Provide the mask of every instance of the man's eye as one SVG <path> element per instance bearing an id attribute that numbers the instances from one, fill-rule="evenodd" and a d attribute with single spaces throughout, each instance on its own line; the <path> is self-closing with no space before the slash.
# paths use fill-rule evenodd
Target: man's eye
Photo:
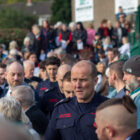
<path id="1" fill-rule="evenodd" d="M 72 79 L 73 83 L 74 82 L 78 79 Z"/>

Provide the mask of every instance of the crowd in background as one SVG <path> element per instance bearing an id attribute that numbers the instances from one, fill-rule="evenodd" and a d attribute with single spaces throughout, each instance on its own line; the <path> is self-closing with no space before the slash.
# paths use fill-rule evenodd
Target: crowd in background
<path id="1" fill-rule="evenodd" d="M 72 22 L 68 25 L 59 21 L 54 25 L 50 25 L 49 22 L 44 20 L 42 26 L 34 25 L 31 27 L 31 31 L 27 34 L 23 41 L 23 46 L 18 46 L 17 42 L 13 40 L 9 43 L 8 50 L 4 44 L 0 44 L 0 114 L 7 119 L 18 124 L 24 124 L 34 139 L 39 139 L 39 135 L 44 136 L 45 132 L 54 109 L 54 105 L 62 99 L 75 96 L 75 94 L 71 84 L 71 68 L 78 62 L 82 60 L 89 60 L 95 64 L 97 69 L 97 75 L 98 79 L 94 89 L 96 93 L 100 93 L 100 95 L 110 98 L 122 98 L 125 94 L 129 95 L 133 90 L 126 87 L 125 82 L 128 78 L 124 78 L 124 72 L 127 68 L 122 69 L 124 66 L 124 62 L 130 59 L 130 50 L 129 35 L 130 33 L 134 32 L 134 24 L 128 21 L 127 20 L 127 15 L 123 12 L 121 6 L 119 12 L 116 16 L 116 20 L 115 25 L 112 25 L 111 21 L 106 19 L 102 19 L 100 27 L 96 30 L 91 22 L 86 29 L 80 21 L 76 23 Z M 135 76 L 139 76 L 139 74 Z"/>

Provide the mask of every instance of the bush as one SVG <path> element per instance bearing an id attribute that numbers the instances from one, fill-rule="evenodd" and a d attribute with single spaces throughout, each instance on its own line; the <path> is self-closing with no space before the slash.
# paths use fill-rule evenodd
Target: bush
<path id="1" fill-rule="evenodd" d="M 0 29 L 0 44 L 3 43 L 7 46 L 7 50 L 9 46 L 9 42 L 13 40 L 17 41 L 17 42 L 20 48 L 21 47 L 22 47 L 24 37 L 25 37 L 28 31 L 27 29 L 13 28 L 10 29 L 6 28 L 4 29 Z"/>
<path id="2" fill-rule="evenodd" d="M 34 15 L 30 15 L 23 12 L 19 10 L 17 10 L 14 8 L 4 8 L 0 13 L 0 28 L 29 28 L 33 25 L 31 24 L 37 23 L 38 17 Z"/>
<path id="3" fill-rule="evenodd" d="M 22 46 L 24 37 L 25 37 L 28 31 L 28 29 L 30 29 L 33 24 L 37 23 L 37 18 L 38 20 L 37 16 L 31 15 L 26 14 L 21 11 L 17 11 L 16 9 L 12 8 L 5 8 L 1 11 L 0 12 L 0 43 L 3 43 L 7 45 L 5 46 L 8 46 L 10 41 L 15 40 L 17 41 L 19 46 Z M 8 47 L 7 48 L 8 50 Z"/>

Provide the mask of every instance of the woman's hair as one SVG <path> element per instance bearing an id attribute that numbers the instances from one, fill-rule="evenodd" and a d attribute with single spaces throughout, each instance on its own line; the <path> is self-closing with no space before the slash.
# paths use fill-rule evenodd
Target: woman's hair
<path id="1" fill-rule="evenodd" d="M 0 99 L 0 113 L 7 119 L 11 121 L 20 121 L 21 119 L 21 117 L 22 109 L 20 105 L 13 97 L 9 96 L 10 97 L 5 97 Z"/>
<path id="2" fill-rule="evenodd" d="M 80 25 L 80 29 L 83 30 L 84 28 L 82 22 L 77 22 L 76 25 L 79 24 Z"/>

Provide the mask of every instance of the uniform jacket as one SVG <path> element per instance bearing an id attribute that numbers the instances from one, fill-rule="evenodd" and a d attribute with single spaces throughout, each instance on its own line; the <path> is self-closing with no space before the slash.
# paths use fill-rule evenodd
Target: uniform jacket
<path id="1" fill-rule="evenodd" d="M 52 82 L 48 79 L 44 81 L 43 81 L 40 83 L 38 85 L 36 89 L 36 91 L 39 95 L 40 97 L 43 96 L 43 95 L 46 89 L 47 90 L 48 90 L 55 87 L 58 87 L 58 83 L 56 82 Z"/>
<path id="2" fill-rule="evenodd" d="M 95 125 L 94 121 L 95 117 L 95 112 L 96 108 L 98 105 L 106 100 L 106 98 L 98 94 L 96 95 L 95 95 L 90 103 L 83 103 L 79 104 L 77 101 L 76 97 L 74 97 L 70 99 L 66 99 L 58 104 L 54 110 L 54 111 L 47 130 L 45 136 L 45 140 L 87 140 L 97 140 L 97 137 L 95 133 Z"/>
<path id="3" fill-rule="evenodd" d="M 136 131 L 131 137 L 130 140 L 140 140 L 140 129 L 138 131 L 137 129 L 137 133 Z"/>
<path id="4" fill-rule="evenodd" d="M 64 96 L 65 95 L 61 93 L 59 89 L 60 88 L 54 87 L 56 88 L 52 88 L 48 90 L 46 90 L 46 91 L 42 97 L 41 98 L 41 108 L 43 112 L 44 112 L 48 119 L 50 119 L 52 113 L 54 109 L 54 105 L 61 100 L 65 98 Z"/>

